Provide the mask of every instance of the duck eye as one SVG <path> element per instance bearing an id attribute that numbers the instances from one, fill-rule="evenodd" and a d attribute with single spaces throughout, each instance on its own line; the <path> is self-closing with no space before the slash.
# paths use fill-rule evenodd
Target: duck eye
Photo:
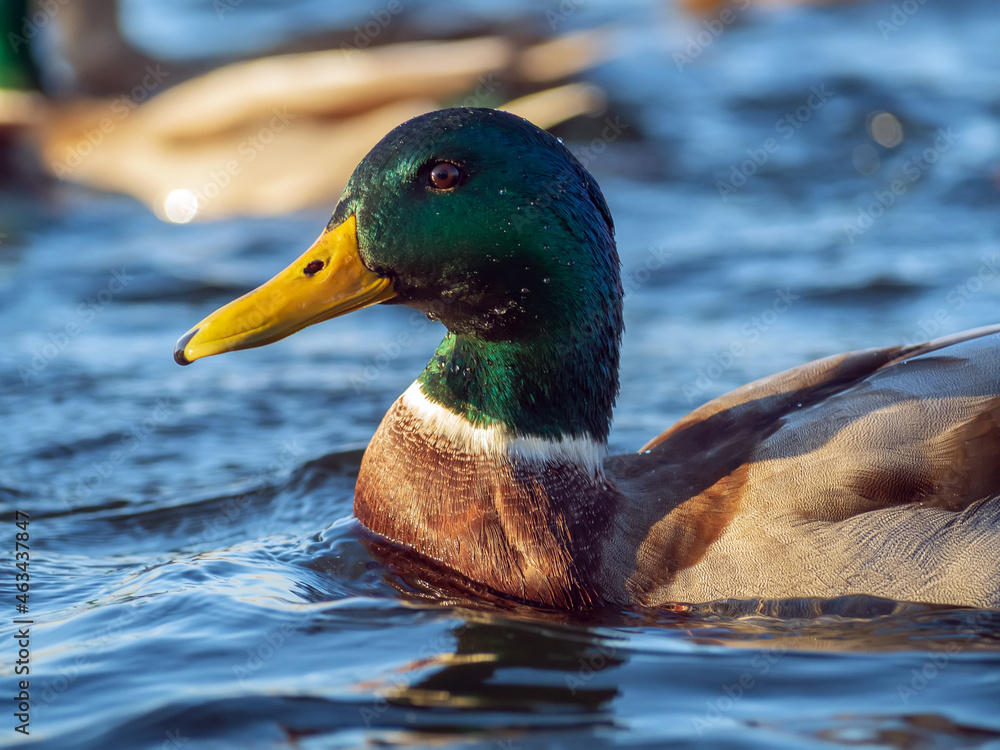
<path id="1" fill-rule="evenodd" d="M 437 163 L 431 168 L 428 179 L 430 186 L 436 189 L 442 190 L 454 187 L 459 183 L 462 174 L 459 168 L 453 163 L 443 161 Z"/>
<path id="2" fill-rule="evenodd" d="M 303 272 L 308 276 L 312 276 L 321 270 L 324 266 L 324 262 L 321 260 L 313 260 L 304 267 Z"/>

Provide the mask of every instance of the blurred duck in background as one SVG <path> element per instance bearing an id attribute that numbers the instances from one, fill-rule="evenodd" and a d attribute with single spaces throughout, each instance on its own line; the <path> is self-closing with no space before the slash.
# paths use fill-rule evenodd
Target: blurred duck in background
<path id="1" fill-rule="evenodd" d="M 32 9 L 26 0 L 8 0 L 4 5 L 1 34 L 24 42 L 6 46 L 0 58 L 0 132 L 6 144 L 5 173 L 26 173 L 24 149 L 36 151 L 42 168 L 56 178 L 137 197 L 165 220 L 181 223 L 239 215 L 276 215 L 336 200 L 353 168 L 386 131 L 415 116 L 451 104 L 498 107 L 519 114 L 546 128 L 605 108 L 605 96 L 595 85 L 566 80 L 606 58 L 605 36 L 596 30 L 529 42 L 496 35 L 449 41 L 400 42 L 362 49 L 344 43 L 338 49 L 282 54 L 231 63 L 183 81 L 192 66 L 160 63 L 128 46 L 117 31 L 113 1 L 90 0 L 85 43 L 69 45 L 74 54 L 64 55 L 69 67 L 84 74 L 77 88 L 106 94 L 52 99 L 42 94 L 31 51 Z M 65 8 L 49 19 L 78 34 L 81 14 Z M 95 55 L 95 37 L 101 65 L 85 66 Z M 114 74 L 127 67 L 129 78 Z M 115 86 L 125 93 L 107 95 Z"/>

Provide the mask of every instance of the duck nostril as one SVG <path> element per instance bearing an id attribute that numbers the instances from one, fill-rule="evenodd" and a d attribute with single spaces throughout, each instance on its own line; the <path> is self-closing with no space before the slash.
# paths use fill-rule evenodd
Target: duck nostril
<path id="1" fill-rule="evenodd" d="M 319 260 L 313 260 L 304 267 L 303 272 L 308 276 L 313 276 L 322 269 L 325 265 L 323 261 Z"/>

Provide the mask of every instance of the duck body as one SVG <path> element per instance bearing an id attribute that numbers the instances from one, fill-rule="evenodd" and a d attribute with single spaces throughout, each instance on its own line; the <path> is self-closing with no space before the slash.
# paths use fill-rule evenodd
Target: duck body
<path id="1" fill-rule="evenodd" d="M 500 595 L 561 608 L 581 608 L 603 603 L 646 606 L 736 598 L 833 597 L 861 593 L 902 600 L 1000 607 L 1000 503 L 993 494 L 1000 485 L 1000 466 L 993 459 L 999 452 L 1000 328 L 979 330 L 919 347 L 874 349 L 827 358 L 751 384 L 704 405 L 636 454 L 610 456 L 599 462 L 579 446 L 552 444 L 545 450 L 508 443 L 505 451 L 495 449 L 495 437 L 453 429 L 449 413 L 427 398 L 417 382 L 390 408 L 365 455 L 355 494 L 355 515 L 384 540 L 383 554 L 410 548 Z"/>
<path id="2" fill-rule="evenodd" d="M 632 455 L 608 456 L 606 446 L 617 382 L 622 292 L 610 213 L 593 178 L 556 139 L 517 117 L 493 110 L 456 108 L 418 117 L 392 131 L 357 167 L 325 233 L 301 258 L 265 285 L 208 317 L 181 339 L 174 357 L 182 364 L 216 353 L 266 344 L 314 322 L 377 303 L 408 305 L 444 322 L 449 332 L 427 367 L 387 413 L 366 451 L 355 491 L 354 511 L 378 550 L 434 569 L 457 584 L 489 596 L 561 609 L 699 602 L 727 598 L 835 597 L 850 594 L 1000 608 L 1000 327 L 973 331 L 915 347 L 891 347 L 838 355 L 757 381 L 702 406 Z"/>

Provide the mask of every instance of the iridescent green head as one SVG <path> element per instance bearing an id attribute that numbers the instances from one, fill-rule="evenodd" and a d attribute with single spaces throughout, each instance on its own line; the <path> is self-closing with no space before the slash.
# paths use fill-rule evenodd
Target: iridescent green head
<path id="1" fill-rule="evenodd" d="M 439 111 L 413 119 L 390 132 L 357 166 L 322 238 L 292 266 L 267 285 L 199 324 L 179 345 L 179 361 L 267 343 L 311 323 L 377 302 L 409 305 L 443 322 L 450 331 L 419 380 L 427 396 L 480 426 L 505 425 L 520 434 L 606 438 L 617 387 L 618 350 L 622 329 L 619 265 L 609 210 L 595 181 L 559 140 L 517 116 L 495 110 L 462 108 Z M 248 323 L 251 307 L 288 290 L 306 295 L 315 309 L 289 304 L 291 321 Z M 345 271 L 324 275 L 328 268 L 341 262 L 329 246 L 342 244 L 364 264 L 348 295 L 331 302 L 331 288 Z"/>

